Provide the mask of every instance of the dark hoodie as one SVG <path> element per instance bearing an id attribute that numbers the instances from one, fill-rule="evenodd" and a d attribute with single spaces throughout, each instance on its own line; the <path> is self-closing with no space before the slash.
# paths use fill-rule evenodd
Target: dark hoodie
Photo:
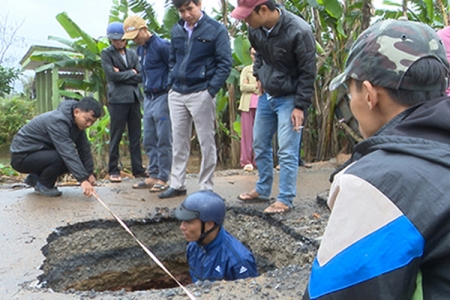
<path id="1" fill-rule="evenodd" d="M 75 123 L 73 114 L 74 106 L 78 101 L 73 100 L 64 100 L 56 110 L 44 113 L 34 118 L 19 130 L 12 142 L 10 148 L 11 153 L 26 153 L 44 150 L 56 150 L 63 160 L 66 166 L 76 179 L 80 182 L 87 180 L 90 175 L 93 171 L 93 162 L 89 144 L 85 132 L 79 129 Z"/>
<path id="2" fill-rule="evenodd" d="M 304 299 L 384 299 L 448 299 L 450 294 L 450 149 L 450 98 L 440 98 L 412 107 L 401 113 L 384 126 L 373 136 L 358 144 L 355 148 L 351 163 L 334 176 L 328 203 L 332 211 L 317 257 L 313 264 L 309 285 Z"/>

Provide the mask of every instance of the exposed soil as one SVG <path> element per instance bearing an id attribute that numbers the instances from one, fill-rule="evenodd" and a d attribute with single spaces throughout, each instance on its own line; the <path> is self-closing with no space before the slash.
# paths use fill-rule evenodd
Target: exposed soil
<path id="1" fill-rule="evenodd" d="M 227 203 L 228 210 L 225 228 L 245 244 L 255 255 L 260 273 L 259 277 L 231 282 L 199 282 L 187 286 L 197 299 L 301 299 L 308 280 L 310 266 L 314 258 L 330 213 L 325 204 L 326 190 L 318 187 L 314 183 L 304 188 L 311 190 L 304 194 L 319 196 L 298 199 L 293 210 L 284 215 L 267 216 L 260 213 L 267 204 L 253 204 L 249 206 L 236 206 L 235 201 Z M 148 264 L 148 258 L 114 221 L 96 220 L 90 222 L 74 224 L 56 229 L 49 237 L 46 245 L 42 250 L 47 259 L 42 266 L 44 273 L 40 278 L 41 284 L 36 286 L 24 285 L 23 289 L 35 293 L 56 291 L 78 299 L 189 299 L 179 287 L 170 287 L 170 280 L 166 281 L 163 273 Z M 149 215 L 145 220 L 127 220 L 134 233 L 157 253 L 184 284 L 188 284 L 190 279 L 186 277 L 186 264 L 184 258 L 185 244 L 177 230 L 173 230 L 172 210 L 162 208 Z M 330 173 L 346 159 L 340 158 L 329 162 L 314 163 L 312 169 L 301 168 L 301 172 L 314 178 L 314 172 Z M 238 176 L 247 173 L 242 170 L 224 170 L 216 172 L 216 176 Z M 156 285 L 151 286 L 151 273 L 157 274 Z M 100 180 L 101 185 L 108 186 L 109 182 Z M 147 288 L 164 288 L 157 290 L 141 290 Z M 157 223 L 160 218 L 168 222 Z M 195 173 L 188 177 L 196 177 Z M 165 281 L 169 288 L 164 287 Z M 250 174 L 257 174 L 256 170 Z"/>

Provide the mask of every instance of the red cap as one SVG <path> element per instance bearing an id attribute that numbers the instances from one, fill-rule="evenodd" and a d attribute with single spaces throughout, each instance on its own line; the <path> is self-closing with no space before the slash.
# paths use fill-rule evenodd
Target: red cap
<path id="1" fill-rule="evenodd" d="M 269 0 L 238 0 L 238 6 L 232 11 L 231 16 L 236 19 L 241 20 L 242 20 L 248 17 L 255 8 L 255 7 L 259 5 L 267 2 Z"/>

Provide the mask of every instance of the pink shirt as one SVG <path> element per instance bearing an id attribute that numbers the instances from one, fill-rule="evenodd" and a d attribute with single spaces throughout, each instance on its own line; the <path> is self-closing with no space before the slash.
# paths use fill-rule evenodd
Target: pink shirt
<path id="1" fill-rule="evenodd" d="M 448 26 L 436 32 L 441 39 L 446 49 L 446 52 L 447 58 L 450 62 L 450 26 Z M 446 91 L 449 96 L 450 94 L 450 88 L 446 88 L 448 89 Z"/>

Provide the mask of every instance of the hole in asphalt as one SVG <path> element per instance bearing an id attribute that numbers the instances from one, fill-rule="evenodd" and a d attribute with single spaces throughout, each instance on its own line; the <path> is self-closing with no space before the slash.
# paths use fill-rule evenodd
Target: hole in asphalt
<path id="1" fill-rule="evenodd" d="M 43 287 L 50 288 L 58 292 L 69 290 L 77 290 L 114 291 L 123 289 L 129 291 L 172 288 L 177 286 L 175 282 L 159 268 L 126 231 L 115 220 L 96 220 L 57 228 L 47 239 L 47 244 L 41 249 L 46 259 L 41 267 L 43 274 L 38 277 Z M 238 207 L 228 208 L 224 227 L 252 251 L 257 262 L 259 274 L 278 268 L 294 265 L 305 266 L 311 262 L 317 247 L 315 243 L 279 221 L 256 210 Z M 154 253 L 180 282 L 185 285 L 191 283 L 185 253 L 186 243 L 179 229 L 180 222 L 173 217 L 173 212 L 166 208 L 159 208 L 155 214 L 147 219 L 125 221 L 136 237 Z"/>

